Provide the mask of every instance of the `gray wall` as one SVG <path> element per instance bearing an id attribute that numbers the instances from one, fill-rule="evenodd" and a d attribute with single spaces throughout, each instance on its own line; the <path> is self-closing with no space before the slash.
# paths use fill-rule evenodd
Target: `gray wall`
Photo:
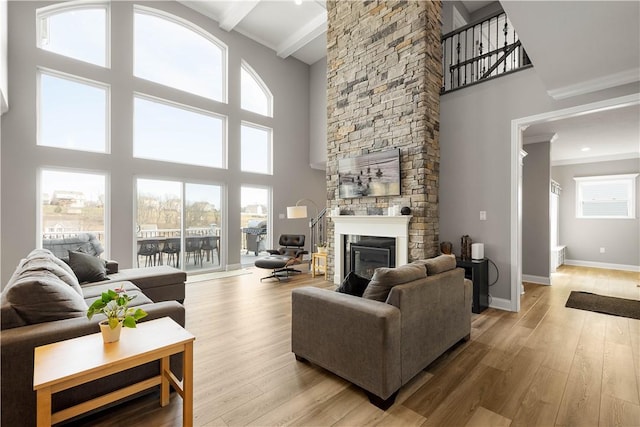
<path id="1" fill-rule="evenodd" d="M 550 181 L 551 177 L 550 162 L 550 141 L 537 143 L 527 144 L 523 147 L 527 154 L 523 161 L 522 208 L 522 274 L 548 278 L 550 274 Z"/>
<path id="2" fill-rule="evenodd" d="M 309 108 L 310 114 L 310 157 L 309 162 L 312 168 L 325 170 L 327 159 L 327 61 L 326 57 L 313 64 L 310 68 L 310 104 Z"/>
<path id="3" fill-rule="evenodd" d="M 576 183 L 574 177 L 638 173 L 640 169 L 640 159 L 624 160 L 556 166 L 552 167 L 552 176 L 562 187 L 559 204 L 559 221 L 560 244 L 567 246 L 566 258 L 573 261 L 615 264 L 630 266 L 640 266 L 640 183 L 636 177 L 636 219 L 577 219 L 575 213 Z M 599 251 L 602 246 L 606 251 L 603 255 Z"/>
<path id="4" fill-rule="evenodd" d="M 228 193 L 227 216 L 224 220 L 228 230 L 227 249 L 227 265 L 237 265 L 240 261 L 240 185 L 272 186 L 273 228 L 271 235 L 276 237 L 282 233 L 308 233 L 307 221 L 279 219 L 279 215 L 301 198 L 310 198 L 322 205 L 325 195 L 325 173 L 309 168 L 309 66 L 295 59 L 280 59 L 270 50 L 234 32 L 228 33 L 220 29 L 217 23 L 176 2 L 144 2 L 145 6 L 161 9 L 191 21 L 212 34 L 228 46 L 229 104 L 218 104 L 216 111 L 228 116 L 228 171 L 132 158 L 132 92 L 137 91 L 198 106 L 204 103 L 198 97 L 132 78 L 132 2 L 111 2 L 112 42 L 112 70 L 106 70 L 71 60 L 37 49 L 35 45 L 35 9 L 49 3 L 11 1 L 9 7 L 9 90 L 12 94 L 11 109 L 2 116 L 1 196 L 2 200 L 1 227 L 2 285 L 6 281 L 20 259 L 36 246 L 39 239 L 36 235 L 37 219 L 36 177 L 38 168 L 45 166 L 103 171 L 108 175 L 111 190 L 110 231 L 110 257 L 119 261 L 123 267 L 130 267 L 134 259 L 134 200 L 133 185 L 137 176 L 185 180 L 225 185 Z M 83 76 L 111 84 L 111 154 L 98 154 L 36 146 L 36 69 L 37 65 Z M 240 172 L 239 128 L 241 119 L 273 126 L 273 144 L 274 172 L 272 176 Z M 274 119 L 267 119 L 240 110 L 240 63 L 243 58 L 259 74 L 274 96 Z"/>
<path id="5" fill-rule="evenodd" d="M 485 243 L 485 256 L 495 262 L 500 272 L 500 279 L 489 291 L 493 297 L 511 300 L 510 277 L 511 266 L 510 257 L 511 245 L 510 216 L 511 120 L 638 92 L 637 85 L 631 84 L 604 91 L 558 101 L 549 97 L 534 68 L 532 68 L 463 89 L 441 95 L 440 130 L 440 241 L 453 241 L 456 254 L 460 249 L 460 237 L 464 234 L 469 234 L 473 240 Z M 487 221 L 479 221 L 480 210 L 487 210 Z"/>
<path id="6" fill-rule="evenodd" d="M 8 4 L 7 0 L 0 0 L 0 115 L 6 111 L 8 102 L 8 69 L 7 65 L 8 49 L 8 39 L 7 22 Z"/>

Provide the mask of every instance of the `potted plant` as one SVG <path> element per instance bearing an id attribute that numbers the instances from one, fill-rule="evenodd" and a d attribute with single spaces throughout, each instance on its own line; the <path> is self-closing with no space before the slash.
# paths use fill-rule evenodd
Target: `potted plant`
<path id="1" fill-rule="evenodd" d="M 327 246 L 325 242 L 321 242 L 316 245 L 318 253 L 326 253 L 327 251 Z"/>
<path id="2" fill-rule="evenodd" d="M 121 328 L 126 327 L 135 328 L 137 321 L 147 316 L 146 312 L 140 308 L 134 309 L 127 306 L 136 296 L 128 296 L 123 290 L 117 289 L 103 292 L 100 298 L 93 302 L 87 311 L 87 316 L 89 320 L 96 314 L 103 314 L 108 318 L 100 322 L 100 327 L 103 337 L 104 343 L 114 342 L 119 340 Z"/>

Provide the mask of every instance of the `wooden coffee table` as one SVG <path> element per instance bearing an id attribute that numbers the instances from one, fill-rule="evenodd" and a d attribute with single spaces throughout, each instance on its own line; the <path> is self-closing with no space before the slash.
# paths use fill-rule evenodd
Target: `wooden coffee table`
<path id="1" fill-rule="evenodd" d="M 193 426 L 193 342 L 195 337 L 170 318 L 164 318 L 139 323 L 135 329 L 123 328 L 120 340 L 114 343 L 104 344 L 100 333 L 79 337 L 35 348 L 34 357 L 34 389 L 37 393 L 37 426 L 46 426 L 63 421 L 128 396 L 158 385 L 161 385 L 160 402 L 161 406 L 166 406 L 169 402 L 169 385 L 171 384 L 183 399 L 183 426 Z M 156 360 L 160 360 L 160 370 L 159 375 L 105 395 L 52 414 L 51 399 L 52 394 Z M 179 381 L 170 370 L 169 356 L 183 352 L 183 380 Z M 83 358 L 69 357 L 75 354 L 82 354 Z"/>

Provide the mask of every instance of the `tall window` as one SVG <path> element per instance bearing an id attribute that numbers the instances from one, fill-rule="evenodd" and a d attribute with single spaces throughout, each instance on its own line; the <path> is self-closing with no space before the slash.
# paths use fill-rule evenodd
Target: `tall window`
<path id="1" fill-rule="evenodd" d="M 39 84 L 38 145 L 97 152 L 107 152 L 108 130 L 108 106 L 109 92 L 107 86 L 99 83 L 43 71 L 39 71 L 38 76 Z"/>
<path id="2" fill-rule="evenodd" d="M 636 194 L 636 178 L 639 174 L 627 174 L 621 175 L 582 177 L 573 178 L 576 182 L 576 218 L 613 218 L 630 219 L 635 218 Z"/>
<path id="3" fill-rule="evenodd" d="M 243 62 L 241 69 L 241 108 L 248 111 L 251 111 L 264 116 L 273 117 L 273 97 L 268 88 L 253 69 L 247 64 Z"/>
<path id="4" fill-rule="evenodd" d="M 40 180 L 41 230 L 43 239 L 68 237 L 87 232 L 92 233 L 104 244 L 106 240 L 105 232 L 106 190 L 106 176 L 101 174 L 44 169 L 40 173 Z"/>
<path id="5" fill-rule="evenodd" d="M 245 122 L 241 123 L 241 171 L 268 174 L 272 174 L 272 140 L 271 129 Z"/>
<path id="6" fill-rule="evenodd" d="M 134 104 L 134 157 L 221 168 L 226 166 L 223 140 L 224 136 L 224 119 L 220 116 L 166 102 L 136 96 Z"/>
<path id="7" fill-rule="evenodd" d="M 147 8 L 136 6 L 134 17 L 134 75 L 138 77 L 221 102 L 226 102 L 226 47 L 205 31 L 187 21 Z"/>
<path id="8" fill-rule="evenodd" d="M 37 14 L 37 46 L 44 50 L 104 67 L 109 66 L 108 31 L 108 10 L 107 5 L 94 4 L 90 5 L 82 4 L 70 5 L 63 3 L 38 9 Z"/>

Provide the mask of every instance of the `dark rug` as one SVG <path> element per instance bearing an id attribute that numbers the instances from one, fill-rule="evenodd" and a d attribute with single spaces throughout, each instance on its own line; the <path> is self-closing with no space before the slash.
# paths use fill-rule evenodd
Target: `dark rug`
<path id="1" fill-rule="evenodd" d="M 612 315 L 636 319 L 640 319 L 640 301 L 606 296 L 580 291 L 572 291 L 565 305 L 566 307 L 597 312 Z"/>

